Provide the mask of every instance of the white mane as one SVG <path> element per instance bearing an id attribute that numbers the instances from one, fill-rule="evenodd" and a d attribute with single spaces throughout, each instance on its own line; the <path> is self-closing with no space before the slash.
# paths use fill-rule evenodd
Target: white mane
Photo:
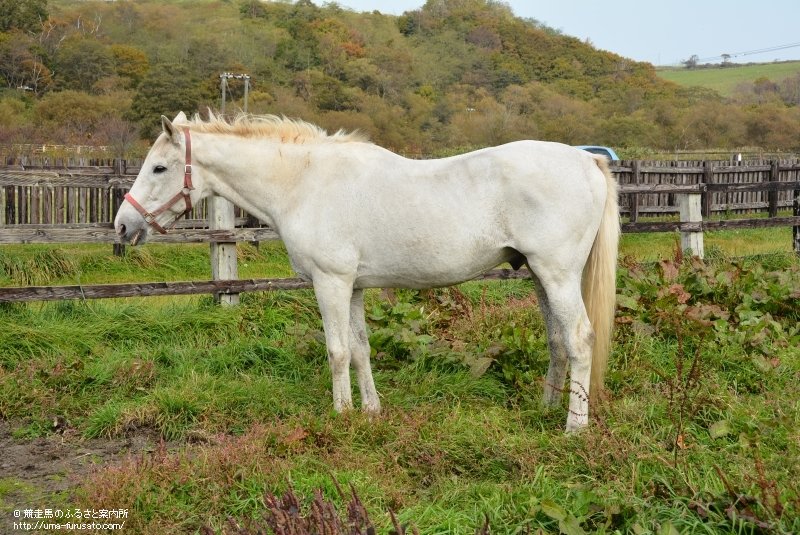
<path id="1" fill-rule="evenodd" d="M 241 113 L 231 120 L 219 115 L 209 112 L 209 118 L 204 120 L 197 114 L 185 124 L 193 131 L 204 133 L 216 133 L 251 138 L 266 138 L 277 139 L 282 142 L 300 144 L 310 141 L 358 142 L 369 142 L 368 137 L 360 132 L 347 132 L 340 130 L 333 134 L 329 134 L 321 127 L 305 121 L 272 115 L 253 115 Z"/>

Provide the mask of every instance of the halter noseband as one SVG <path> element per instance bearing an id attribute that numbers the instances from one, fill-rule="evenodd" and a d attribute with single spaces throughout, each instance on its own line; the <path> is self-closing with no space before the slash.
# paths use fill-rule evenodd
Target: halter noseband
<path id="1" fill-rule="evenodd" d="M 184 178 L 183 188 L 162 206 L 152 212 L 148 212 L 141 204 L 136 201 L 130 193 L 126 193 L 124 197 L 143 217 L 145 221 L 161 234 L 166 234 L 167 230 L 172 229 L 180 217 L 187 216 L 192 209 L 192 204 L 190 196 L 190 192 L 194 189 L 192 182 L 191 138 L 189 128 L 184 126 L 183 130 L 186 144 Z M 159 216 L 181 200 L 185 201 L 185 210 L 175 218 L 170 226 L 166 229 L 159 224 L 155 219 Z"/>

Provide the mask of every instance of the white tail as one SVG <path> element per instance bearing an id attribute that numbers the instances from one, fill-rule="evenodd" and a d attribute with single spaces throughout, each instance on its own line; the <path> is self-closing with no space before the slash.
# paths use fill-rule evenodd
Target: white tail
<path id="1" fill-rule="evenodd" d="M 615 313 L 616 289 L 616 268 L 620 230 L 618 204 L 617 184 L 609 169 L 605 156 L 596 156 L 596 163 L 605 176 L 607 185 L 607 195 L 602 220 L 590 254 L 584 269 L 582 291 L 585 307 L 594 331 L 590 387 L 590 396 L 593 401 L 597 400 L 602 390 L 610 349 Z"/>

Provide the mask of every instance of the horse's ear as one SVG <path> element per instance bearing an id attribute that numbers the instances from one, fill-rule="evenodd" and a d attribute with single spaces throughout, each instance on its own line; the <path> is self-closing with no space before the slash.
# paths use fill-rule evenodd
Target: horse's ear
<path id="1" fill-rule="evenodd" d="M 163 131 L 173 143 L 178 144 L 180 143 L 180 137 L 179 130 L 166 116 L 162 115 L 161 118 L 162 127 Z"/>
<path id="2" fill-rule="evenodd" d="M 187 117 L 183 111 L 180 111 L 172 121 L 174 123 L 185 123 L 189 122 Z"/>

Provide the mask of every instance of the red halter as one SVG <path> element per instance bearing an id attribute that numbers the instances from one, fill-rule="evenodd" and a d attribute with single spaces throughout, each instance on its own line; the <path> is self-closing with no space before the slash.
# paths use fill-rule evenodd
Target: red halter
<path id="1" fill-rule="evenodd" d="M 162 206 L 154 211 L 149 212 L 140 204 L 136 201 L 130 193 L 127 193 L 124 198 L 144 217 L 145 221 L 161 234 L 166 234 L 167 230 L 173 228 L 179 218 L 188 215 L 192 208 L 190 193 L 194 188 L 191 179 L 192 171 L 191 148 L 191 141 L 190 132 L 188 127 L 184 127 L 183 130 L 185 137 L 186 148 L 185 157 L 185 170 L 183 188 Z M 182 199 L 185 201 L 185 210 L 175 218 L 170 226 L 166 229 L 156 222 L 156 218 Z"/>

